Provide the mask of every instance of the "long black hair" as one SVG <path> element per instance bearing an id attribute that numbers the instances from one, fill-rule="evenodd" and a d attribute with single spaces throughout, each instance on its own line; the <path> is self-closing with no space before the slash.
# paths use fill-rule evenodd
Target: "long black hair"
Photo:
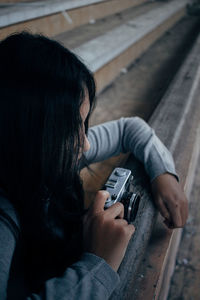
<path id="1" fill-rule="evenodd" d="M 80 106 L 88 92 L 91 112 L 95 102 L 95 84 L 93 76 L 84 64 L 70 51 L 57 42 L 40 35 L 33 35 L 26 32 L 13 34 L 0 42 L 0 186 L 4 191 L 17 210 L 20 218 L 23 238 L 26 242 L 25 246 L 28 259 L 33 261 L 33 267 L 40 256 L 45 268 L 49 265 L 49 258 L 57 264 L 67 265 L 75 252 L 77 239 L 81 240 L 81 218 L 83 211 L 83 194 L 82 185 L 79 174 L 79 165 L 78 154 L 83 143 L 80 133 L 82 126 L 82 122 L 80 114 Z M 88 128 L 89 113 L 84 126 Z M 64 256 L 67 263 L 62 262 Z M 34 249 L 31 255 L 30 249 Z"/>

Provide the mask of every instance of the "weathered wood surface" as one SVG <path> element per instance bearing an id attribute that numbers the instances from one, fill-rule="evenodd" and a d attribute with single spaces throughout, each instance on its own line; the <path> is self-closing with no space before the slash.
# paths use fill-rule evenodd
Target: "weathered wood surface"
<path id="1" fill-rule="evenodd" d="M 42 17 L 24 22 L 4 27 L 0 29 L 0 33 L 1 39 L 13 32 L 25 30 L 29 30 L 34 33 L 39 32 L 51 37 L 59 34 L 73 29 L 87 23 L 94 22 L 99 19 L 122 11 L 129 8 L 138 6 L 147 1 L 148 0 L 123 0 L 123 2 L 120 0 L 110 0 L 87 6 L 80 7 L 75 9 L 65 10 L 62 12 L 47 16 Z"/>
<path id="2" fill-rule="evenodd" d="M 165 53 L 168 52 L 172 56 L 170 48 L 165 43 L 162 47 L 157 43 L 142 57 L 141 61 L 132 69 L 138 69 L 141 71 L 133 75 L 130 70 L 127 74 L 120 77 L 112 87 L 115 87 L 115 91 L 111 88 L 105 91 L 101 97 L 100 95 L 99 104 L 95 113 L 91 124 L 97 124 L 101 122 L 110 120 L 114 118 L 118 118 L 122 115 L 127 116 L 138 114 L 147 119 L 150 113 L 146 107 L 152 106 L 151 111 L 155 104 L 153 101 L 154 97 L 156 98 L 156 91 L 160 90 L 159 84 L 155 82 L 155 74 L 151 74 L 152 68 L 149 64 L 145 67 L 142 63 L 143 59 L 148 56 L 149 51 L 150 51 L 151 62 L 155 68 L 155 65 L 160 66 L 161 72 L 159 76 L 162 77 L 162 72 L 166 75 L 165 81 L 170 81 L 167 73 L 171 73 L 175 74 L 177 69 L 166 69 L 166 65 L 174 65 L 177 63 L 177 59 L 168 61 L 164 57 L 165 63 L 159 60 L 160 55 L 159 52 Z M 89 176 L 89 181 L 86 180 L 85 188 L 89 193 L 92 200 L 96 190 L 100 189 L 112 170 L 115 166 L 124 165 L 125 159 L 128 157 L 123 157 L 121 162 L 119 157 L 118 157 L 103 163 L 92 166 L 97 173 L 98 177 Z M 135 256 L 134 249 L 131 253 L 135 269 L 130 266 L 129 272 L 125 273 L 125 281 L 130 289 L 130 296 L 133 290 L 137 294 L 137 283 L 134 277 L 131 285 L 132 276 L 136 271 L 136 280 L 138 274 L 142 276 L 137 278 L 140 282 L 145 271 L 137 271 L 137 267 L 142 259 L 142 246 L 137 254 L 137 260 L 134 261 Z M 157 284 L 156 277 L 160 271 L 161 261 L 158 256 L 162 254 L 163 248 L 161 247 L 162 239 L 162 233 L 166 234 L 165 228 L 161 226 L 160 234 L 156 233 L 157 239 L 155 237 L 151 245 L 153 244 L 155 248 L 151 248 L 151 253 L 156 252 L 154 263 L 154 271 L 150 275 Z M 192 30 L 187 32 L 183 30 L 178 33 L 178 38 L 175 36 L 173 45 L 177 39 L 181 37 L 188 41 L 190 36 L 192 36 Z M 179 45 L 175 52 L 183 54 L 185 48 L 184 43 Z M 129 88 L 127 87 L 132 84 L 136 88 L 129 89 L 129 93 L 120 93 L 120 89 Z M 152 286 L 152 281 L 148 281 L 149 277 L 145 276 L 146 283 L 149 282 L 150 293 L 156 288 Z M 165 42 L 172 37 L 174 33 L 174 28 L 171 34 L 166 34 L 163 39 Z M 176 27 L 184 27 L 189 28 L 188 24 L 181 21 Z M 151 80 L 150 85 L 154 85 L 149 91 L 149 95 L 145 90 Z M 142 82 L 136 80 L 136 77 L 148 82 L 141 85 Z M 142 75 L 142 69 L 146 74 L 148 71 L 150 78 Z M 150 264 L 146 264 L 144 270 L 152 267 Z M 122 81 L 129 82 L 126 86 Z M 148 293 L 145 298 L 140 299 L 153 299 L 147 297 Z M 154 56 L 158 57 L 156 62 Z M 187 43 L 187 47 L 189 47 L 189 43 Z M 141 106 L 138 107 L 138 102 Z M 136 94 L 135 89 L 138 90 Z M 129 168 L 132 165 L 128 165 Z M 158 70 L 155 72 L 159 73 Z"/>
<path id="3" fill-rule="evenodd" d="M 128 7 L 128 9 L 123 9 L 126 3 L 126 0 L 122 3 L 117 0 L 113 0 L 102 4 L 102 9 L 106 15 L 110 8 L 112 13 L 100 19 L 93 19 L 93 23 L 90 22 L 72 30 L 63 32 L 58 35 L 54 36 L 53 38 L 64 44 L 67 48 L 74 49 L 80 47 L 81 45 L 98 37 L 99 36 L 104 34 L 123 24 L 125 24 L 130 20 L 134 19 L 141 15 L 143 15 L 152 9 L 155 9 L 160 6 L 160 2 L 150 2 L 140 3 L 140 5 Z M 118 5 L 116 4 L 121 4 L 121 10 L 116 13 L 115 14 L 115 10 Z M 103 12 L 98 9 L 98 12 L 103 16 Z M 112 4 L 112 7 L 108 6 L 108 5 Z M 99 5 L 95 5 L 99 7 Z M 89 9 L 91 6 L 87 8 Z"/>
<path id="4" fill-rule="evenodd" d="M 139 40 L 129 47 L 125 51 L 103 66 L 95 72 L 95 77 L 97 84 L 97 91 L 99 92 L 102 90 L 116 78 L 123 68 L 128 67 L 131 63 L 142 55 L 148 48 L 168 30 L 174 26 L 185 14 L 185 9 L 183 8 L 162 24 L 154 29 L 153 31 L 144 36 Z"/>
<path id="5" fill-rule="evenodd" d="M 156 220 L 152 236 L 151 233 L 155 220 L 156 213 L 152 203 L 149 186 L 141 167 L 139 169 L 140 175 L 138 172 L 138 163 L 130 158 L 126 164 L 127 167 L 131 168 L 136 175 L 136 188 L 143 191 L 142 201 L 138 217 L 136 224 L 137 230 L 128 247 L 125 258 L 121 266 L 119 271 L 121 278 L 121 285 L 113 294 L 112 299 L 152 299 L 160 297 L 159 299 L 166 299 L 171 272 L 173 265 L 178 244 L 174 248 L 169 246 L 180 238 L 179 230 L 173 231 L 165 228 L 160 217 Z M 187 195 L 191 189 L 193 175 L 195 171 L 194 167 L 199 151 L 199 145 L 196 141 L 198 136 L 198 131 L 200 116 L 200 100 L 199 96 L 200 88 L 200 65 L 199 61 L 200 41 L 199 37 L 192 51 L 164 97 L 155 111 L 150 120 L 150 124 L 166 145 L 171 150 L 175 160 L 177 171 L 180 176 L 181 183 L 185 188 Z M 164 285 L 166 290 L 163 290 L 162 281 L 163 277 L 165 280 Z M 171 266 L 165 270 L 165 266 Z M 145 259 L 141 265 L 142 259 Z M 151 235 L 150 243 L 148 242 Z M 170 253 L 173 254 L 171 258 Z"/>
<path id="6" fill-rule="evenodd" d="M 167 33 L 160 39 L 142 56 L 140 60 L 135 63 L 128 69 L 126 74 L 119 76 L 111 86 L 98 96 L 97 106 L 91 117 L 90 124 L 92 126 L 108 121 L 122 117 L 140 116 L 147 121 L 152 114 L 157 105 L 182 62 L 197 33 L 199 26 L 199 22 L 198 18 L 186 17 L 176 25 L 171 31 Z M 89 205 L 94 198 L 94 194 L 101 188 L 112 171 L 114 167 L 119 166 L 125 163 L 126 157 L 122 156 L 118 156 L 106 161 L 94 164 L 91 167 L 98 176 L 91 174 L 84 170 L 84 182 L 87 195 L 86 199 L 87 201 L 86 205 Z M 177 55 L 181 50 L 181 55 Z"/>
<path id="7" fill-rule="evenodd" d="M 166 86 L 161 88 L 160 84 L 157 77 L 165 81 L 169 82 L 169 75 L 175 74 L 180 63 L 177 63 L 177 52 L 183 54 L 187 42 L 187 49 L 192 42 L 189 39 L 194 31 L 193 26 L 189 32 L 189 25 L 186 21 L 182 21 L 174 28 L 145 53 L 141 60 L 130 69 L 127 74 L 119 77 L 112 86 L 99 96 L 99 102 L 92 118 L 92 125 L 96 124 L 123 116 L 139 115 L 147 120 L 157 102 L 154 102 L 161 90 L 166 89 Z M 137 288 L 139 288 L 137 280 L 145 280 L 145 284 L 146 298 L 141 296 L 142 300 L 149 300 L 147 291 L 148 291 L 147 285 L 149 281 L 150 297 L 155 290 L 152 283 L 157 283 L 158 276 L 162 262 L 159 258 L 159 255 L 162 255 L 163 248 L 161 247 L 162 241 L 162 233 L 167 234 L 163 225 L 160 231 L 157 232 L 152 241 L 150 250 L 152 254 L 156 253 L 153 261 L 154 265 L 141 263 L 145 269 L 137 271 L 137 267 L 142 259 L 142 252 L 137 252 L 137 260 L 135 261 L 134 247 L 129 255 L 134 255 L 133 262 L 135 269 L 131 267 L 129 271 L 125 277 L 125 281 L 130 289 L 130 299 L 138 299 L 136 298 L 131 298 L 133 290 L 135 294 L 138 298 Z M 120 161 L 120 157 L 91 166 L 99 176 L 95 177 L 87 175 L 88 179 L 84 178 L 86 191 L 89 191 L 88 204 L 94 199 L 94 195 L 97 190 L 101 188 L 114 167 L 124 165 L 127 156 Z M 180 43 L 172 52 L 170 44 L 174 45 L 178 39 L 186 41 Z M 142 278 L 148 268 L 154 268 L 151 273 Z M 182 27 L 188 30 L 179 30 L 175 33 L 177 29 Z M 171 40 L 173 36 L 173 40 L 167 45 L 167 40 Z M 143 295 L 143 287 L 141 287 L 141 295 Z M 198 22 L 195 28 L 199 29 Z M 159 60 L 162 52 L 162 60 Z M 157 66 L 153 73 L 151 71 Z M 167 57 L 167 52 L 171 59 Z M 137 275 L 133 277 L 135 271 Z M 192 82 L 190 78 L 190 87 Z M 175 64 L 178 66 L 174 69 Z M 148 281 L 151 276 L 152 280 Z M 181 62 L 179 54 L 178 58 Z"/>
<path id="8" fill-rule="evenodd" d="M 14 3 L 27 2 L 32 2 L 39 1 L 41 0 L 0 0 L 0 4 Z"/>
<path id="9" fill-rule="evenodd" d="M 124 9 L 142 4 L 148 0 L 124 0 L 123 2 L 119 0 L 81 0 L 65 1 L 67 0 L 51 1 L 38 1 L 26 3 L 23 2 L 14 4 L 0 4 L 0 27 L 6 27 L 16 28 L 16 24 L 14 27 L 11 25 L 23 22 L 21 26 L 28 27 L 31 31 L 39 27 L 41 31 L 41 25 L 43 25 L 42 30 L 44 33 L 48 34 L 46 26 L 49 25 L 54 24 L 55 29 L 50 34 L 51 36 L 76 27 L 95 19 L 101 18 L 111 14 L 116 13 Z M 60 22 L 59 28 L 56 28 L 56 22 L 58 26 Z M 63 17 L 66 22 L 61 21 Z"/>
<path id="10" fill-rule="evenodd" d="M 199 159 L 196 165 L 197 169 L 194 178 L 194 184 L 192 187 L 190 201 L 189 217 L 186 226 L 184 227 L 179 248 L 178 250 L 175 269 L 171 280 L 170 289 L 168 297 L 169 300 L 175 300 L 180 299 L 185 300 L 189 299 L 194 300 L 199 299 L 200 291 L 200 254 L 199 250 L 200 240 L 200 203 L 199 199 L 200 183 L 200 155 Z"/>
<path id="11" fill-rule="evenodd" d="M 156 296 L 161 300 L 166 300 L 167 298 L 170 286 L 171 278 L 173 274 L 175 265 L 176 263 L 176 257 L 180 243 L 181 238 L 183 229 L 178 229 L 173 232 L 167 251 L 162 268 L 161 274 L 159 280 L 158 285 L 156 289 Z M 195 176 L 197 168 L 198 161 L 200 153 L 200 126 L 198 126 L 196 134 L 196 138 L 195 143 L 193 147 L 192 157 L 191 158 L 185 183 L 184 188 L 187 196 L 190 201 L 192 189 L 195 183 Z"/>
<path id="12" fill-rule="evenodd" d="M 135 44 L 145 36 L 146 36 L 165 22 L 184 8 L 188 0 L 174 0 L 172 6 L 171 2 L 163 4 L 159 8 L 151 10 L 144 15 L 140 16 L 135 19 L 124 24 L 97 38 L 82 45 L 74 50 L 75 54 L 76 52 L 94 73 L 101 68 L 109 62 L 114 59 L 121 54 L 131 46 Z"/>
<path id="13" fill-rule="evenodd" d="M 173 2 L 173 7 L 171 2 L 167 3 L 162 3 L 161 7 L 152 10 L 112 30 L 101 36 L 89 41 L 77 48 L 73 49 L 82 59 L 95 74 L 95 76 L 97 83 L 97 91 L 99 92 L 112 81 L 118 75 L 122 68 L 128 66 L 131 62 L 137 58 L 167 30 L 172 27 L 175 23 L 183 17 L 185 13 L 185 4 L 188 2 L 184 0 L 182 1 L 178 0 Z"/>
<path id="14" fill-rule="evenodd" d="M 127 67 L 131 62 L 137 58 L 157 39 L 167 30 L 173 26 L 185 13 L 185 5 L 188 0 L 175 0 L 171 6 L 171 2 L 160 4 L 160 7 L 151 10 L 132 20 L 109 31 L 104 34 L 85 43 L 77 48 L 73 49 L 74 52 L 78 54 L 94 73 L 97 84 L 97 91 L 99 92 L 114 80 L 120 72 L 122 68 Z M 109 5 L 114 1 L 115 3 L 117 0 L 108 1 Z M 50 26 L 48 30 L 52 30 Z"/>
<path id="15" fill-rule="evenodd" d="M 99 95 L 96 107 L 90 121 L 91 126 L 122 117 L 131 117 L 136 115 L 141 117 L 148 121 L 158 103 L 163 96 L 166 90 L 182 63 L 193 43 L 199 31 L 200 19 L 186 16 L 171 29 L 171 30 L 167 32 L 150 47 L 137 61 L 133 62 L 130 67 L 126 69 L 126 73 L 121 73 L 110 86 Z"/>
<path id="16" fill-rule="evenodd" d="M 0 14 L 0 27 L 3 27 L 20 22 L 53 14 L 60 12 L 77 8 L 105 1 L 106 0 L 68 0 L 70 1 L 62 0 L 58 0 L 56 1 L 50 0 L 46 1 L 39 1 L 26 3 L 24 2 L 14 4 L 10 4 L 0 5 L 1 9 Z"/>

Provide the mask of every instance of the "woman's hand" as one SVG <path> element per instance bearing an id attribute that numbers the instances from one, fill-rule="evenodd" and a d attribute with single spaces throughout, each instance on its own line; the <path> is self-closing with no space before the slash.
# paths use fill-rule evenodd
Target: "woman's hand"
<path id="1" fill-rule="evenodd" d="M 162 216 L 165 218 L 164 222 L 168 228 L 172 228 L 171 229 L 183 227 L 185 225 L 188 215 L 188 204 L 187 199 L 180 185 L 177 181 L 174 176 L 169 174 L 170 173 L 166 173 L 159 176 L 153 180 L 152 185 L 152 190 L 154 198 L 155 203 Z"/>
<path id="2" fill-rule="evenodd" d="M 126 220 L 123 219 L 124 213 L 124 205 L 118 202 L 104 211 L 105 200 L 109 197 L 109 193 L 105 191 L 99 191 L 96 196 L 93 204 L 87 213 L 84 218 L 84 242 L 85 250 L 103 258 L 115 271 L 117 271 L 125 254 L 126 249 L 129 241 L 131 237 L 135 230 L 134 226 L 128 224 Z"/>

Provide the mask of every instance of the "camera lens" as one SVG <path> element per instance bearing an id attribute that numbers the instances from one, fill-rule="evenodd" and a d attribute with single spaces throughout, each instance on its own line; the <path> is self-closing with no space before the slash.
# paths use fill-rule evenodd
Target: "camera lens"
<path id="1" fill-rule="evenodd" d="M 134 221 L 136 218 L 137 212 L 138 212 L 140 197 L 138 194 L 126 193 L 121 202 L 124 204 L 124 218 L 130 223 L 134 222 Z"/>

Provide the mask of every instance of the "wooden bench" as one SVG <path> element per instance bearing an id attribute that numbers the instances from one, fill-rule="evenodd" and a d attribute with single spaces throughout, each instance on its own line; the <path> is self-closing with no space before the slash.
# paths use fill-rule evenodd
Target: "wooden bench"
<path id="1" fill-rule="evenodd" d="M 142 192 L 142 199 L 136 223 L 136 232 L 129 245 L 123 262 L 119 271 L 121 278 L 121 283 L 119 287 L 113 294 L 112 299 L 156 299 L 165 300 L 167 297 L 171 276 L 173 272 L 176 255 L 182 231 L 181 229 L 169 230 L 163 225 L 162 218 L 158 216 L 153 204 L 148 181 L 144 171 L 139 163 L 130 157 L 125 166 L 132 170 L 135 175 L 135 183 L 136 191 Z M 180 177 L 180 181 L 185 190 L 186 194 L 189 198 L 194 180 L 194 176 L 197 162 L 200 152 L 200 89 L 200 64 L 199 60 L 200 42 L 200 35 L 195 45 L 182 66 L 159 105 L 149 120 L 149 124 L 153 127 L 155 131 L 172 153 L 175 160 L 176 168 Z"/>
<path id="2" fill-rule="evenodd" d="M 98 93 L 112 82 L 119 74 L 121 70 L 129 65 L 146 51 L 148 47 L 154 43 L 164 32 L 168 30 L 185 15 L 185 7 L 188 0 L 174 0 L 172 5 L 171 1 L 166 3 L 160 3 L 158 7 L 151 9 L 151 5 L 147 5 L 148 11 L 144 13 L 105 33 L 82 44 L 80 47 L 73 49 L 89 67 L 94 72 L 97 84 Z M 100 17 L 123 10 L 128 7 L 134 6 L 146 1 L 130 1 L 128 3 L 117 0 L 101 1 L 100 0 L 68 1 L 61 0 L 56 2 L 54 1 L 40 1 L 31 3 L 12 5 L 10 10 L 8 6 L 0 11 L 0 26 L 4 26 L 28 18 L 34 18 L 48 14 L 57 13 L 58 11 L 71 12 L 75 9 L 79 20 L 88 11 L 94 7 L 97 12 L 102 12 L 98 15 Z M 4 35 L 7 30 L 14 30 L 13 26 L 11 26 L 0 29 L 0 36 Z M 52 36 L 55 32 L 53 23 L 47 26 Z M 45 29 L 41 27 L 38 32 L 45 32 Z M 85 9 L 85 13 L 81 13 L 80 9 Z M 66 23 L 70 23 L 65 20 Z"/>
<path id="3" fill-rule="evenodd" d="M 133 20 L 114 29 L 101 36 L 86 43 L 75 49 L 73 49 L 75 53 L 79 55 L 88 66 L 95 74 L 98 92 L 100 91 L 114 79 L 119 73 L 122 68 L 127 66 L 137 58 L 167 30 L 173 26 L 178 20 L 184 16 L 187 0 L 176 0 L 172 3 L 164 3 L 156 9 L 151 10 L 145 14 L 142 15 Z"/>
<path id="4" fill-rule="evenodd" d="M 56 1 L 48 0 L 46 1 L 38 1 L 27 3 L 21 3 L 2 5 L 0 3 L 0 29 L 0 35 L 2 39 L 9 34 L 16 31 L 21 31 L 27 29 L 33 32 L 40 32 L 49 36 L 53 36 L 66 31 L 101 18 L 120 12 L 128 8 L 140 5 L 148 0 L 122 0 L 124 1 L 116 0 L 69 0 L 71 1 L 62 0 Z"/>

